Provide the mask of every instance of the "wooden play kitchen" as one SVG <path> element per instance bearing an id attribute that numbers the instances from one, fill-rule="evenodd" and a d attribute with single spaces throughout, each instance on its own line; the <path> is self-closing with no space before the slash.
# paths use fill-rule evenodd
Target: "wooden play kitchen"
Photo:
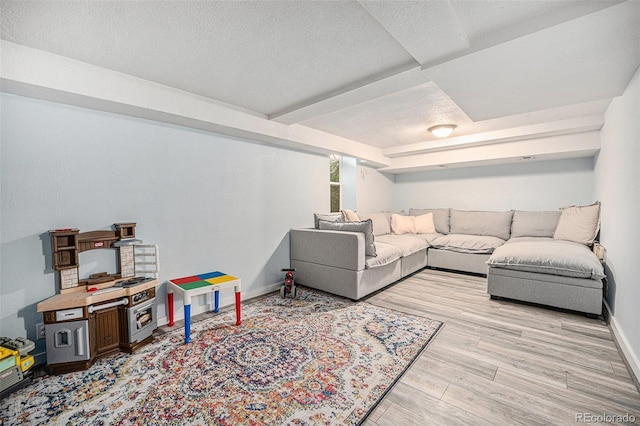
<path id="1" fill-rule="evenodd" d="M 37 311 L 43 313 L 46 334 L 47 368 L 54 374 L 82 370 L 91 366 L 95 360 L 118 351 L 132 352 L 153 340 L 152 332 L 157 328 L 156 296 L 158 257 L 157 246 L 141 244 L 140 240 L 135 239 L 135 223 L 115 223 L 112 230 L 103 230 L 80 233 L 78 229 L 62 229 L 49 231 L 52 243 L 52 258 L 53 268 L 59 275 L 59 293 L 37 304 Z M 117 249 L 118 271 L 113 274 L 102 273 L 92 274 L 89 278 L 79 279 L 78 253 L 97 249 Z"/>

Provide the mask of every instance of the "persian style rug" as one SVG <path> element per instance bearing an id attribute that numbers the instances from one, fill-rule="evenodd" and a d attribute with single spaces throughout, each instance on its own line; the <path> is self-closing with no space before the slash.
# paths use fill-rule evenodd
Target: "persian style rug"
<path id="1" fill-rule="evenodd" d="M 442 327 L 440 322 L 375 306 L 365 302 L 354 302 L 305 288 L 299 288 L 299 299 L 282 299 L 276 294 L 245 305 L 242 326 L 234 326 L 234 311 L 217 314 L 192 325 L 192 342 L 184 345 L 184 329 L 180 328 L 156 337 L 153 344 L 147 345 L 134 354 L 117 354 L 99 361 L 86 371 L 38 378 L 29 386 L 0 401 L 0 423 L 4 425 L 24 424 L 117 425 L 328 425 L 361 423 Z"/>

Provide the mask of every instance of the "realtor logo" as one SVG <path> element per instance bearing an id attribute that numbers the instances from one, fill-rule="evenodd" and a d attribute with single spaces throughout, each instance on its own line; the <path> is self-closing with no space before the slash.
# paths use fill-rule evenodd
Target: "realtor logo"
<path id="1" fill-rule="evenodd" d="M 623 414 L 624 415 L 617 414 L 601 413 L 603 414 L 583 413 L 576 413 L 575 418 L 575 422 L 588 423 L 633 423 L 636 419 L 635 415 L 627 413 Z"/>

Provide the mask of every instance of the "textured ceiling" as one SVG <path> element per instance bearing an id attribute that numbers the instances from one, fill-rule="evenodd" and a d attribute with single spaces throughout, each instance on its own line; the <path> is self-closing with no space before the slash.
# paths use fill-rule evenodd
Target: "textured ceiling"
<path id="1" fill-rule="evenodd" d="M 147 79 L 249 109 L 268 116 L 352 83 L 417 63 L 357 2 L 307 2 L 183 1 L 29 2 L 3 2 L 2 31 L 3 39 Z"/>
<path id="2" fill-rule="evenodd" d="M 434 125 L 454 122 L 462 129 L 473 123 L 460 108 L 433 82 L 429 82 L 368 101 L 305 121 L 300 124 L 335 134 L 339 134 L 350 139 L 366 142 L 377 147 L 382 148 L 423 141 L 428 134 L 427 129 Z"/>
<path id="3" fill-rule="evenodd" d="M 551 128 L 567 133 L 585 128 L 579 118 L 602 116 L 612 97 L 619 96 L 640 63 L 640 1 L 496 1 L 492 0 L 416 1 L 1 1 L 2 39 L 189 92 L 282 125 L 299 125 L 394 153 L 411 154 L 412 149 L 435 139 L 425 131 L 433 124 L 448 122 L 458 124 L 454 138 L 519 129 L 523 136 L 549 133 Z"/>

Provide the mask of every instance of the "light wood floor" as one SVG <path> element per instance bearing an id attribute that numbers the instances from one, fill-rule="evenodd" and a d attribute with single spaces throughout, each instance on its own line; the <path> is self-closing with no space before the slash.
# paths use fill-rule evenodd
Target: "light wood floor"
<path id="1" fill-rule="evenodd" d="M 640 395 L 618 351 L 609 329 L 603 320 L 502 300 L 490 300 L 486 292 L 486 278 L 429 270 L 424 270 L 365 300 L 373 304 L 442 321 L 446 324 L 439 334 L 390 392 L 366 422 L 366 426 L 401 425 L 451 425 L 578 424 L 582 423 L 623 424 L 624 415 L 636 417 L 629 423 L 640 424 Z"/>

